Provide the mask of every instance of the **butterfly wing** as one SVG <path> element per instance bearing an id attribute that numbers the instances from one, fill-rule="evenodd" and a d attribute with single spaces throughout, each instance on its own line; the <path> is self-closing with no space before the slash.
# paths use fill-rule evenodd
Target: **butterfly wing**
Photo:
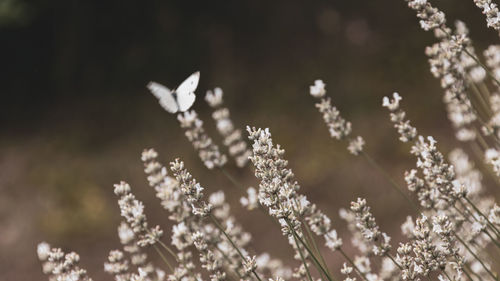
<path id="1" fill-rule="evenodd" d="M 177 103 L 180 111 L 184 112 L 190 108 L 193 104 L 196 98 L 196 96 L 194 93 L 198 85 L 200 74 L 199 72 L 196 72 L 190 76 L 183 82 L 179 86 L 175 91 L 177 98 Z"/>
<path id="2" fill-rule="evenodd" d="M 147 87 L 155 97 L 159 99 L 160 104 L 164 109 L 170 113 L 176 113 L 179 109 L 176 101 L 173 95 L 171 90 L 170 90 L 166 87 L 158 83 L 154 82 L 149 82 L 147 86 Z"/>

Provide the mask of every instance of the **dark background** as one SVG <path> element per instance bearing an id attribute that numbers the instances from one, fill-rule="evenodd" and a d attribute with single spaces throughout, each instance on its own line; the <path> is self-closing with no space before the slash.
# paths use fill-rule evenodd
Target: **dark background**
<path id="1" fill-rule="evenodd" d="M 421 30 L 414 14 L 403 1 L 42 1 L 0 0 L 0 91 L 2 99 L 0 105 L 0 280 L 43 280 L 34 247 L 42 240 L 81 253 L 81 263 L 97 281 L 106 278 L 101 267 L 108 251 L 119 246 L 115 228 L 121 219 L 111 185 L 121 180 L 128 181 L 139 199 L 144 200 L 151 224 L 161 223 L 169 236 L 170 231 L 166 216 L 143 176 L 140 154 L 143 148 L 156 147 L 164 163 L 180 156 L 208 192 L 224 188 L 237 218 L 254 236 L 253 248 L 290 261 L 291 252 L 278 230 L 259 214 L 248 215 L 237 203 L 240 194 L 220 172 L 205 169 L 183 135 L 174 116 L 164 112 L 144 86 L 152 79 L 173 88 L 195 70 L 202 71 L 194 107 L 205 122 L 206 130 L 220 143 L 203 96 L 206 90 L 219 86 L 225 90 L 225 99 L 237 126 L 252 125 L 271 128 L 275 141 L 286 149 L 286 155 L 305 193 L 330 215 L 346 241 L 345 224 L 338 219 L 337 211 L 359 196 L 366 197 L 383 229 L 394 236 L 397 246 L 400 224 L 411 211 L 399 197 L 387 187 L 388 183 L 364 161 L 347 153 L 344 144 L 330 139 L 307 88 L 319 77 L 325 81 L 329 95 L 345 117 L 353 123 L 355 133 L 363 135 L 367 143 L 366 149 L 402 185 L 403 172 L 415 165 L 406 145 L 400 144 L 381 104 L 381 97 L 398 90 L 404 98 L 403 105 L 422 135 L 435 135 L 444 153 L 460 145 L 455 141 L 441 101 L 442 91 L 428 69 L 424 48 L 434 42 L 432 35 Z M 489 44 L 499 43 L 496 32 L 486 28 L 484 17 L 471 1 L 432 1 L 446 13 L 449 23 L 459 18 L 467 23 L 479 54 Z M 227 169 L 247 184 L 257 186 L 250 167 L 239 171 L 231 162 Z M 337 255 L 324 252 L 336 273 L 341 264 Z"/>

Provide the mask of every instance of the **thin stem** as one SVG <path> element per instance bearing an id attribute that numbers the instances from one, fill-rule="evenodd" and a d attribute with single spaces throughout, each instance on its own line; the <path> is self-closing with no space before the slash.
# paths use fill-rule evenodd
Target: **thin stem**
<path id="1" fill-rule="evenodd" d="M 284 218 L 285 221 L 289 227 L 292 232 L 292 233 L 296 238 L 304 247 L 313 260 L 317 265 L 320 269 L 326 276 L 329 281 L 335 281 L 335 279 L 333 279 L 333 276 L 330 276 L 317 259 L 314 254 L 309 248 L 307 245 L 296 232 L 288 218 Z"/>
<path id="2" fill-rule="evenodd" d="M 235 244 L 231 238 L 226 232 L 215 217 L 211 214 L 209 214 L 209 216 L 213 222 L 217 227 L 224 235 L 230 243 L 232 246 L 238 253 L 242 259 L 243 262 L 247 261 L 245 257 L 240 250 Z M 256 271 L 254 270 L 252 270 L 252 272 L 257 279 L 257 280 L 262 281 L 260 277 Z"/>
<path id="3" fill-rule="evenodd" d="M 300 246 L 300 245 L 295 235 L 293 235 L 294 237 L 295 243 L 300 256 L 302 262 L 305 268 L 307 276 L 310 281 L 314 281 L 313 280 L 310 273 L 308 266 L 301 249 Z"/>
<path id="4" fill-rule="evenodd" d="M 174 269 L 160 250 L 156 244 L 153 244 L 154 248 L 160 256 L 161 258 L 167 266 L 172 274 L 173 272 L 174 274 Z"/>
<path id="5" fill-rule="evenodd" d="M 484 171 L 489 175 L 494 182 L 499 186 L 500 182 L 499 178 L 495 175 L 493 171 L 484 161 L 484 154 L 476 141 L 472 141 L 474 142 L 469 142 L 472 150 L 477 159 L 477 161 L 481 166 Z"/>
<path id="6" fill-rule="evenodd" d="M 449 281 L 452 281 L 454 279 L 451 279 L 447 272 L 445 271 L 447 270 L 442 270 L 442 271 Z M 471 281 L 473 281 L 472 279 Z"/>
<path id="7" fill-rule="evenodd" d="M 488 118 L 492 115 L 491 108 L 490 108 L 486 101 L 485 101 L 481 92 L 477 85 L 472 81 L 470 77 L 468 77 L 468 84 L 469 84 L 477 99 L 483 108 L 485 116 Z"/>
<path id="8" fill-rule="evenodd" d="M 396 190 L 399 194 L 407 200 L 416 213 L 420 212 L 418 207 L 415 204 L 405 193 L 386 171 L 371 157 L 364 151 L 362 151 L 362 154 L 369 163 L 376 169 L 391 183 L 391 187 Z"/>
<path id="9" fill-rule="evenodd" d="M 321 261 L 327 272 L 327 273 L 331 275 L 331 274 L 327 266 L 326 262 L 317 245 L 309 227 L 307 224 L 308 223 L 303 223 L 304 226 L 311 242 L 315 251 L 316 251 L 319 256 Z"/>
<path id="10" fill-rule="evenodd" d="M 478 112 L 472 105 L 472 104 L 463 103 L 464 105 L 469 106 L 469 108 L 472 112 L 477 118 L 479 125 L 485 127 L 490 128 L 490 126 L 481 116 Z M 479 129 L 478 129 L 474 126 L 470 126 L 475 130 L 477 137 L 478 138 L 479 138 L 480 143 L 483 147 L 485 151 L 488 147 L 489 147 L 487 143 L 484 139 L 482 134 Z M 491 136 L 492 140 L 498 144 L 500 144 L 500 140 L 496 135 L 492 134 Z"/>
<path id="11" fill-rule="evenodd" d="M 496 246 L 500 248 L 500 246 L 496 240 L 492 236 L 488 231 L 489 230 L 485 229 L 481 231 L 484 232 Z M 454 205 L 453 206 L 453 207 L 458 213 L 462 215 L 462 217 L 468 221 L 469 223 L 473 223 L 470 219 L 470 218 Z M 470 212 L 467 208 L 466 205 L 465 207 L 461 201 L 463 207 L 466 209 L 466 212 L 469 212 L 470 216 L 474 218 L 475 220 L 479 222 L 479 220 L 472 214 Z M 497 251 L 499 250 L 497 249 L 496 249 Z"/>
<path id="12" fill-rule="evenodd" d="M 398 263 L 397 262 L 394 258 L 390 253 L 386 253 L 385 256 L 387 256 L 401 271 L 403 270 L 402 266 Z"/>
<path id="13" fill-rule="evenodd" d="M 244 185 L 237 180 L 227 171 L 222 167 L 219 167 L 219 168 L 222 172 L 233 184 L 234 185 L 238 188 L 242 190 L 245 190 Z"/>
<path id="14" fill-rule="evenodd" d="M 473 127 L 473 128 L 476 134 L 477 138 L 476 138 L 483 151 L 486 151 L 489 147 L 488 143 L 487 143 L 479 129 L 474 126 Z"/>
<path id="15" fill-rule="evenodd" d="M 489 102 L 490 100 L 491 94 L 489 88 L 487 86 L 484 82 L 485 81 L 482 81 L 478 84 L 480 89 L 482 90 L 481 93 L 485 93 L 485 95 L 483 95 L 484 100 L 485 100 Z"/>
<path id="16" fill-rule="evenodd" d="M 477 63 L 483 68 L 490 77 L 491 78 L 495 81 L 498 86 L 500 86 L 500 82 L 496 79 L 495 75 L 491 72 L 489 68 L 486 66 L 476 57 L 465 48 L 462 50 Z"/>
<path id="17" fill-rule="evenodd" d="M 179 261 L 176 254 L 167 246 L 160 240 L 156 239 L 155 241 L 158 243 L 177 261 L 175 262 L 179 262 Z"/>
<path id="18" fill-rule="evenodd" d="M 473 271 L 467 263 L 465 263 L 464 266 L 465 266 L 467 270 L 463 269 L 463 270 L 469 278 L 471 280 L 475 280 L 473 279 L 472 279 L 467 271 L 468 271 L 474 275 L 478 280 L 482 280 L 482 277 L 478 274 Z"/>
<path id="19" fill-rule="evenodd" d="M 367 279 L 363 272 L 361 272 L 361 271 L 356 265 L 349 257 L 350 256 L 346 255 L 344 251 L 340 248 L 338 250 L 342 255 L 354 268 L 358 274 L 363 280 L 367 281 Z"/>
<path id="20" fill-rule="evenodd" d="M 230 268 L 231 260 L 223 250 L 219 248 L 218 244 L 216 247 L 216 248 L 222 255 L 227 262 L 228 263 L 228 267 Z M 233 270 L 237 276 L 238 276 L 239 280 L 243 279 L 243 277 L 237 270 L 233 269 Z"/>
<path id="21" fill-rule="evenodd" d="M 473 209 L 485 219 L 487 223 L 495 233 L 497 236 L 497 238 L 500 234 L 500 231 L 496 228 L 494 224 L 491 223 L 487 216 L 484 215 L 473 203 L 470 199 L 465 196 L 463 197 L 467 202 L 468 204 L 472 206 Z"/>
<path id="22" fill-rule="evenodd" d="M 319 255 L 319 252 L 317 248 L 313 244 L 314 240 L 312 243 L 311 240 L 312 237 L 307 233 L 309 235 L 303 235 L 303 240 L 304 238 L 305 243 L 309 245 L 309 247 L 312 247 L 312 249 L 315 255 Z M 326 277 L 322 272 L 316 265 L 310 256 L 309 258 L 308 256 L 308 260 L 312 262 L 316 267 L 316 268 L 320 275 L 320 277 L 322 280 L 326 279 Z M 324 266 L 325 266 L 323 261 L 320 257 L 321 265 Z M 328 268 L 325 269 L 328 271 L 329 274 Z M 302 220 L 301 223 L 303 223 Z M 306 225 L 305 225 L 306 227 L 308 226 Z"/>
<path id="23" fill-rule="evenodd" d="M 459 236 L 455 235 L 455 236 L 473 256 L 482 266 L 495 281 L 497 277 L 495 277 L 495 276 L 483 262 L 470 248 Z"/>
<path id="24" fill-rule="evenodd" d="M 163 248 L 174 258 L 177 263 L 181 263 L 180 262 L 176 254 L 166 245 L 160 240 L 159 239 L 155 239 L 155 241 L 161 245 L 162 247 Z M 194 273 L 190 270 L 188 270 L 189 274 L 195 279 L 196 279 Z M 182 261 L 182 262 L 187 269 L 187 267 L 185 261 Z M 154 245 L 156 248 L 158 247 L 154 244 Z M 149 233 L 149 230 L 148 231 Z"/>
<path id="25" fill-rule="evenodd" d="M 462 270 L 469 279 L 470 281 L 474 281 L 474 279 L 473 279 L 468 271 L 469 271 L 473 272 L 474 273 L 472 270 L 471 271 L 469 267 L 466 262 L 465 264 L 464 262 L 464 264 L 467 269 L 467 270 L 462 267 Z M 457 264 L 461 264 L 460 263 L 459 259 L 455 256 L 455 260 Z M 482 281 L 482 278 L 480 278 L 478 279 Z"/>
<path id="26" fill-rule="evenodd" d="M 487 260 L 494 264 L 500 264 L 500 263 L 497 256 L 490 252 L 485 249 L 479 245 L 476 241 L 472 240 L 470 242 L 471 248 L 477 252 L 482 252 Z M 498 254 L 499 252 L 498 248 L 493 247 L 494 251 Z"/>

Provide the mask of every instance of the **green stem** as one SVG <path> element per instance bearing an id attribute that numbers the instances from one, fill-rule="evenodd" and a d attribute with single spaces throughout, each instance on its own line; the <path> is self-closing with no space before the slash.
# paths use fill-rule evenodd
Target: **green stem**
<path id="1" fill-rule="evenodd" d="M 491 223 L 487 216 L 484 215 L 473 203 L 470 199 L 465 196 L 463 197 L 472 208 L 485 219 L 487 223 L 495 234 L 498 238 L 500 234 L 500 231 L 496 228 L 494 224 Z"/>
<path id="2" fill-rule="evenodd" d="M 490 118 L 492 114 L 491 109 L 487 103 L 484 99 L 479 88 L 476 85 L 471 79 L 472 78 L 468 77 L 467 81 L 475 95 L 477 99 L 483 108 L 485 117 L 488 118 Z"/>
<path id="3" fill-rule="evenodd" d="M 228 267 L 231 268 L 231 260 L 224 251 L 217 246 L 216 247 L 216 248 L 222 255 L 227 262 L 228 263 Z M 237 280 L 242 280 L 243 278 L 243 277 L 237 270 L 233 269 L 233 270 L 238 277 L 239 279 Z"/>
<path id="4" fill-rule="evenodd" d="M 309 281 L 313 281 L 313 280 L 310 273 L 307 263 L 300 247 L 300 245 L 295 235 L 293 235 L 294 237 L 295 243 L 300 256 L 302 262 L 305 268 L 307 276 L 309 280 Z"/>
<path id="5" fill-rule="evenodd" d="M 394 258 L 390 253 L 386 253 L 385 255 L 402 271 L 403 270 L 402 266 L 398 263 L 397 262 Z"/>
<path id="6" fill-rule="evenodd" d="M 473 223 L 470 218 L 454 205 L 453 204 L 453 208 L 466 220 L 470 223 Z M 500 245 L 496 244 L 498 243 L 491 235 L 488 231 L 489 230 L 485 229 L 481 231 L 484 232 L 490 239 L 493 243 L 497 245 L 497 247 L 500 247 Z M 474 218 L 477 222 L 478 221 L 476 217 L 475 219 L 475 216 L 471 214 L 470 216 Z M 468 211 L 466 207 L 467 206 L 463 206 L 466 210 L 467 211 Z M 496 247 L 495 249 L 498 251 L 498 250 Z M 470 215 L 470 212 L 469 213 Z"/>
<path id="7" fill-rule="evenodd" d="M 176 262 L 180 262 L 179 261 L 176 254 L 167 246 L 160 240 L 156 239 L 155 241 L 161 245 L 176 261 Z"/>
<path id="8" fill-rule="evenodd" d="M 485 93 L 484 97 L 483 95 L 484 100 L 488 101 L 489 104 L 490 100 L 491 94 L 489 89 L 486 84 L 485 85 L 484 81 L 483 81 L 479 83 L 479 88 L 481 89 L 481 93 Z"/>
<path id="9" fill-rule="evenodd" d="M 473 142 L 469 142 L 472 150 L 476 158 L 478 163 L 480 163 L 482 170 L 486 171 L 486 174 L 498 185 L 500 185 L 500 180 L 494 173 L 490 166 L 485 163 L 484 160 L 484 154 L 478 144 L 477 141 L 471 141 Z"/>
<path id="10" fill-rule="evenodd" d="M 455 236 L 473 256 L 482 266 L 495 281 L 496 279 L 495 275 L 488 269 L 488 268 L 483 262 L 470 248 L 460 237 L 455 234 Z"/>
<path id="11" fill-rule="evenodd" d="M 363 272 L 361 272 L 361 271 L 356 265 L 349 257 L 340 247 L 338 250 L 342 255 L 354 268 L 358 274 L 363 280 L 367 281 L 367 279 Z"/>
<path id="12" fill-rule="evenodd" d="M 163 248 L 174 258 L 177 263 L 181 263 L 180 262 L 176 254 L 166 245 L 160 240 L 156 239 L 155 241 L 161 245 L 162 247 Z M 195 279 L 196 279 L 194 273 L 190 270 L 188 270 L 189 274 Z M 186 268 L 186 269 L 188 268 L 186 263 L 183 260 L 182 262 Z M 155 248 L 157 248 L 157 247 L 154 243 Z M 159 250 L 158 248 L 157 251 Z M 149 230 L 148 231 L 149 233 Z"/>
<path id="13" fill-rule="evenodd" d="M 217 227 L 224 235 L 230 243 L 232 246 L 238 253 L 242 259 L 242 263 L 246 261 L 246 257 L 244 256 L 240 250 L 235 244 L 231 238 L 226 232 L 215 217 L 211 214 L 209 214 L 209 216 L 213 222 Z M 252 272 L 256 278 L 257 280 L 262 281 L 260 277 L 256 271 L 254 270 L 252 270 Z"/>
<path id="14" fill-rule="evenodd" d="M 160 250 L 156 244 L 153 244 L 154 248 L 160 256 L 161 258 L 162 259 L 169 269 L 171 273 L 174 273 L 175 272 L 174 269 Z"/>
<path id="15" fill-rule="evenodd" d="M 485 151 L 489 148 L 489 146 L 482 134 L 480 130 L 474 126 L 473 127 L 473 128 L 475 132 L 477 137 L 476 139 L 478 143 L 484 152 Z"/>
<path id="16" fill-rule="evenodd" d="M 490 77 L 491 78 L 496 82 L 496 83 L 500 88 L 500 82 L 496 79 L 495 75 L 491 72 L 489 68 L 482 63 L 479 59 L 472 54 L 465 48 L 462 50 L 470 57 L 479 65 L 483 68 Z"/>
<path id="17" fill-rule="evenodd" d="M 302 244 L 307 251 L 308 253 L 316 264 L 320 269 L 326 276 L 329 281 L 335 281 L 335 279 L 333 279 L 333 276 L 330 276 L 317 259 L 314 254 L 309 248 L 307 245 L 296 232 L 288 218 L 284 218 L 285 221 L 289 227 L 292 232 L 293 236 Z"/>
<path id="18" fill-rule="evenodd" d="M 307 223 L 303 223 L 303 225 L 304 225 L 310 241 L 313 246 L 314 249 L 317 253 L 320 258 L 320 259 L 328 274 L 332 275 L 331 274 L 328 268 L 325 260 L 319 249 L 315 240 Z"/>

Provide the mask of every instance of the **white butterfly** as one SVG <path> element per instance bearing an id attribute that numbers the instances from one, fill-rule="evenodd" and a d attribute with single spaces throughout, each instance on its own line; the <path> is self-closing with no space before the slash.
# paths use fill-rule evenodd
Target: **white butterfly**
<path id="1" fill-rule="evenodd" d="M 171 90 L 164 86 L 158 83 L 154 82 L 149 82 L 147 87 L 155 97 L 159 99 L 159 103 L 164 109 L 170 113 L 183 112 L 187 111 L 193 104 L 195 100 L 196 96 L 194 92 L 197 88 L 200 76 L 200 71 L 194 73 L 190 76 L 183 82 L 179 85 L 177 89 Z"/>

